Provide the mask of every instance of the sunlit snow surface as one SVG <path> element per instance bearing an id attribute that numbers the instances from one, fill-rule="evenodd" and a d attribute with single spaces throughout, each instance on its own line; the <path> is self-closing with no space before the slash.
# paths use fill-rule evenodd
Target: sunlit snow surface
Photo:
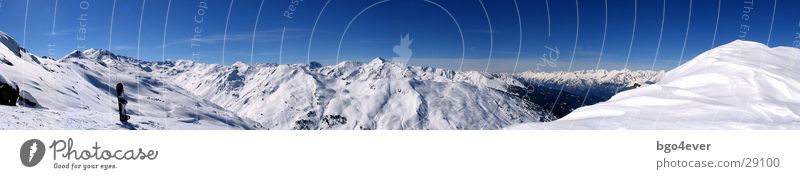
<path id="1" fill-rule="evenodd" d="M 197 121 L 191 118 L 166 118 L 135 116 L 131 116 L 130 123 L 121 123 L 118 119 L 118 113 L 105 113 L 87 110 L 77 110 L 61 111 L 45 109 L 4 106 L 0 105 L 0 116 L 4 116 L 0 123 L 0 130 L 60 129 L 71 130 L 165 130 L 170 129 L 193 130 L 220 130 L 243 129 L 241 126 L 229 125 L 225 123 L 216 121 Z"/>
<path id="2" fill-rule="evenodd" d="M 667 72 L 661 80 L 655 84 L 619 93 L 606 102 L 580 108 L 559 120 L 548 123 L 514 125 L 506 129 L 800 129 L 800 71 L 797 64 L 800 60 L 800 49 L 787 47 L 770 48 L 760 43 L 737 40 L 704 53 L 673 70 Z"/>

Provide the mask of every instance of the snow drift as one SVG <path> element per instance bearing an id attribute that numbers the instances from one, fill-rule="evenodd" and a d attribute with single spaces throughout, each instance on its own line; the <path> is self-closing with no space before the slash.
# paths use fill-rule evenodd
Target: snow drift
<path id="1" fill-rule="evenodd" d="M 666 73 L 661 80 L 654 84 L 616 94 L 610 100 L 594 105 L 582 107 L 555 122 L 539 124 L 522 124 L 509 127 L 509 129 L 800 129 L 800 123 L 800 71 L 795 68 L 800 58 L 800 49 L 788 47 L 770 48 L 760 43 L 738 40 L 705 52 L 684 64 Z"/>

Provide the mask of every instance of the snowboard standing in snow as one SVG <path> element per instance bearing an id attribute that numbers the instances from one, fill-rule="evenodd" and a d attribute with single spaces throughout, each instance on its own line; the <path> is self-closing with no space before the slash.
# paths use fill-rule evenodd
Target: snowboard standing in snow
<path id="1" fill-rule="evenodd" d="M 14 86 L 0 82 L 0 105 L 15 106 L 16 106 L 20 92 L 19 88 L 18 86 Z"/>
<path id="2" fill-rule="evenodd" d="M 124 99 L 123 91 L 124 93 L 123 85 L 120 83 L 119 82 L 116 86 L 116 90 L 118 99 L 118 104 L 120 119 L 121 122 L 127 122 L 130 118 L 129 114 L 128 116 L 127 113 L 126 108 L 127 102 L 128 101 Z"/>

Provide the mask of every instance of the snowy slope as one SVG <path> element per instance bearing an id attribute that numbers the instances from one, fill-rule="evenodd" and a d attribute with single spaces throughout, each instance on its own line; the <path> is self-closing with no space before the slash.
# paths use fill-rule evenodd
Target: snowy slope
<path id="1" fill-rule="evenodd" d="M 131 123 L 124 124 L 119 122 L 117 113 L 105 113 L 89 110 L 75 110 L 63 111 L 44 109 L 4 106 L 0 105 L 0 116 L 4 116 L 4 120 L 0 120 L 0 130 L 6 130 L 10 129 L 15 130 L 46 129 L 83 130 L 162 130 L 169 129 L 192 130 L 223 130 L 240 129 L 240 127 L 216 124 L 210 125 L 208 123 L 194 122 L 192 118 L 166 118 L 138 116 L 134 115 L 131 119 Z"/>
<path id="2" fill-rule="evenodd" d="M 583 107 L 555 122 L 540 124 L 522 124 L 509 127 L 509 129 L 681 129 L 800 129 L 800 72 L 795 68 L 800 56 L 800 49 L 787 47 L 770 48 L 760 43 L 737 40 L 706 52 L 664 75 L 662 79 L 655 84 L 619 93 L 606 102 Z"/>
<path id="3" fill-rule="evenodd" d="M 12 38 L 0 31 L 0 41 L 4 44 L 0 48 L 0 56 L 4 63 L 0 64 L 0 74 L 8 80 L 18 84 L 23 94 L 27 94 L 37 102 L 36 108 L 67 112 L 88 110 L 99 113 L 110 114 L 115 114 L 117 110 L 115 91 L 113 87 L 117 83 L 123 83 L 126 87 L 126 98 L 131 102 L 128 106 L 130 114 L 135 116 L 148 116 L 162 118 L 168 118 L 172 121 L 181 120 L 191 123 L 223 127 L 229 127 L 249 129 L 258 127 L 257 123 L 239 118 L 233 113 L 219 107 L 212 103 L 190 94 L 184 90 L 165 82 L 161 79 L 152 77 L 140 65 L 147 62 L 139 62 L 128 57 L 118 56 L 104 50 L 90 49 L 82 52 L 78 51 L 72 53 L 59 60 L 38 57 L 29 53 L 18 45 Z M 82 120 L 106 120 L 87 117 Z M 111 118 L 118 121 L 118 117 L 107 115 Z M 188 118 L 195 119 L 190 121 L 184 120 Z"/>

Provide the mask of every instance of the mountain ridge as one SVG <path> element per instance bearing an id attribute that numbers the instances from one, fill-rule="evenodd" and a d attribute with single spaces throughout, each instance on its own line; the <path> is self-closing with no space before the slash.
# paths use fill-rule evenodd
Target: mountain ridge
<path id="1" fill-rule="evenodd" d="M 557 87 L 540 85 L 535 77 L 526 78 L 516 74 L 498 74 L 427 67 L 409 66 L 380 58 L 376 58 L 367 63 L 347 61 L 325 67 L 318 63 L 302 64 L 249 64 L 239 61 L 229 65 L 209 64 L 186 60 L 166 61 L 144 61 L 100 49 L 88 49 L 83 51 L 74 51 L 57 60 L 47 58 L 44 63 L 27 65 L 23 68 L 42 68 L 34 74 L 16 75 L 10 79 L 24 82 L 24 89 L 40 99 L 42 106 L 51 110 L 88 110 L 110 113 L 115 111 L 115 99 L 111 87 L 118 81 L 126 86 L 130 100 L 129 108 L 132 115 L 151 116 L 160 116 L 166 120 L 177 120 L 195 124 L 250 129 L 497 129 L 514 124 L 556 120 L 554 114 L 563 115 L 583 104 L 574 102 L 583 94 L 564 92 L 571 104 L 563 104 L 533 95 L 554 93 Z M 19 72 L 23 69 L 12 66 L 0 67 L 0 73 Z M 539 93 L 528 93 L 525 89 L 536 85 Z M 557 111 L 549 111 L 549 106 L 543 105 L 558 105 Z M 614 87 L 627 85 L 628 81 L 624 81 Z"/>

